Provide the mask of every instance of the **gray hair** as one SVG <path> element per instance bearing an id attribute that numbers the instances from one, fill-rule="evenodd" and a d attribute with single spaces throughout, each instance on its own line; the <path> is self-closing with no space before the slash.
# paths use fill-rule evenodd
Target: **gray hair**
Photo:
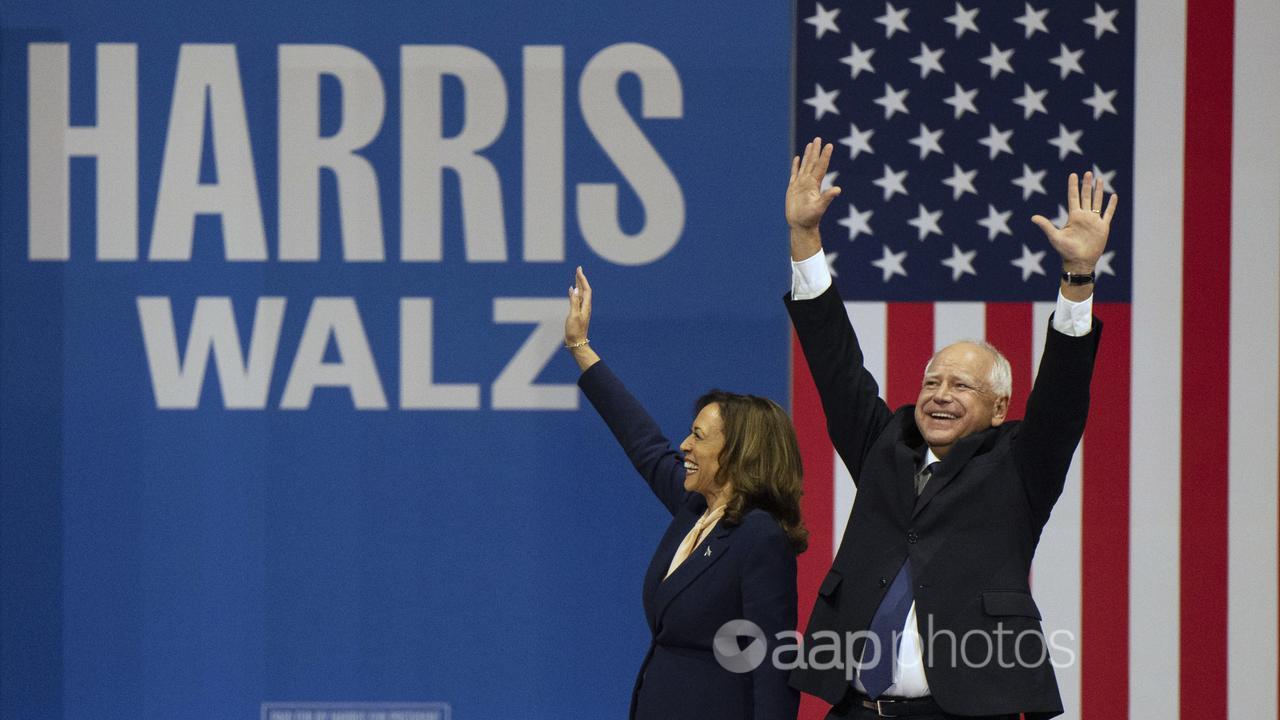
<path id="1" fill-rule="evenodd" d="M 951 344 L 967 343 L 980 347 L 989 353 L 992 357 L 993 363 L 987 379 L 989 389 L 998 397 L 1012 397 L 1012 375 L 1010 363 L 1007 359 L 995 346 L 984 340 L 974 339 L 963 339 Z M 924 371 L 927 375 L 934 360 L 940 350 L 929 359 Z"/>

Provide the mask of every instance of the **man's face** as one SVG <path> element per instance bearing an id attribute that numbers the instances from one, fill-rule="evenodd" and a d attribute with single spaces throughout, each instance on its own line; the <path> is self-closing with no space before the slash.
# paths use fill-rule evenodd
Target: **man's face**
<path id="1" fill-rule="evenodd" d="M 915 409 L 916 424 L 925 440 L 939 458 L 944 457 L 958 440 L 966 436 L 1003 423 L 1008 407 L 1008 397 L 996 396 L 990 387 L 989 378 L 995 360 L 985 348 L 971 343 L 956 343 L 945 348 L 936 355 L 926 370 Z"/>

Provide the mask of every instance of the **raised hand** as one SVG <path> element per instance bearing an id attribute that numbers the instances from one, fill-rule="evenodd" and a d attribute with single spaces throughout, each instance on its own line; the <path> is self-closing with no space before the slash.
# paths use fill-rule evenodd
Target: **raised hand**
<path id="1" fill-rule="evenodd" d="M 1104 184 L 1101 178 L 1095 178 L 1091 172 L 1085 172 L 1082 184 L 1075 173 L 1069 174 L 1067 196 L 1068 220 L 1066 225 L 1060 229 L 1044 216 L 1036 215 L 1031 219 L 1043 232 L 1062 260 L 1064 270 L 1071 273 L 1086 274 L 1093 272 L 1097 262 L 1105 250 L 1111 222 L 1118 205 L 1117 197 L 1113 192 L 1104 209 Z"/>
<path id="2" fill-rule="evenodd" d="M 576 269 L 575 284 L 569 288 L 569 310 L 565 322 L 565 329 L 564 338 L 566 347 L 570 347 L 587 342 L 591 311 L 592 290 L 580 265 Z"/>
<path id="3" fill-rule="evenodd" d="M 823 192 L 821 187 L 833 150 L 833 144 L 823 145 L 819 137 L 807 144 L 802 155 L 793 158 L 785 206 L 786 217 L 790 230 L 792 260 L 802 260 L 816 254 L 821 248 L 819 225 L 823 215 L 831 203 L 841 192 L 839 187 L 832 187 Z"/>
<path id="4" fill-rule="evenodd" d="M 581 267 L 579 265 L 576 269 L 575 284 L 568 290 L 569 309 L 565 321 L 564 344 L 569 349 L 580 369 L 584 371 L 600 359 L 588 343 L 588 332 L 592 307 L 592 290 Z"/>
<path id="5" fill-rule="evenodd" d="M 804 155 L 793 158 L 790 179 L 786 196 L 786 216 L 789 226 L 795 229 L 813 229 L 817 227 L 828 206 L 841 192 L 840 187 L 833 187 L 823 192 L 821 187 L 833 150 L 833 144 L 823 145 L 820 138 L 816 138 L 805 146 Z"/>

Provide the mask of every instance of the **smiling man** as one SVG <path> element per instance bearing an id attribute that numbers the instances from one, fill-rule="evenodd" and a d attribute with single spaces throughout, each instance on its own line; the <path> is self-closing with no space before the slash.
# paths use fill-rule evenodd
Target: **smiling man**
<path id="1" fill-rule="evenodd" d="M 1011 394 L 1011 371 L 1008 361 L 993 345 L 973 341 L 961 341 L 948 346 L 936 353 L 927 366 L 914 413 L 916 424 L 930 450 L 941 460 L 958 440 L 977 431 L 998 426 L 1004 422 Z"/>
<path id="2" fill-rule="evenodd" d="M 785 300 L 826 414 L 830 438 L 858 487 L 854 505 L 830 572 L 821 584 L 805 635 L 809 648 L 839 636 L 847 663 L 806 665 L 792 672 L 791 685 L 833 704 L 829 718 L 911 717 L 916 718 L 1049 718 L 1063 711 L 1038 611 L 1029 589 L 1029 572 L 1038 540 L 1059 495 L 1088 414 L 1090 381 L 1102 324 L 1091 316 L 1094 268 L 1105 249 L 1117 198 L 1104 205 L 1103 185 L 1089 174 L 1068 177 L 1068 223 L 1060 229 L 1040 215 L 1031 218 L 1063 261 L 1058 301 L 1024 420 L 1005 421 L 1012 393 L 1010 365 L 995 347 L 980 341 L 962 341 L 939 350 L 926 366 L 917 403 L 892 411 L 880 397 L 822 252 L 819 222 L 840 188 L 820 189 L 833 148 L 815 138 L 793 162 L 786 200 L 793 268 L 792 291 Z"/>

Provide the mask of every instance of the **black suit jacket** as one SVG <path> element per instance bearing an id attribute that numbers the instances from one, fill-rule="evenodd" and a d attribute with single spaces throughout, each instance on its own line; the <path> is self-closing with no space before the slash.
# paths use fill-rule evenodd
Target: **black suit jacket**
<path id="1" fill-rule="evenodd" d="M 655 552 L 643 581 L 643 605 L 652 639 L 634 686 L 630 716 L 639 720 L 778 720 L 795 720 L 800 694 L 787 685 L 787 673 L 774 667 L 767 657 L 755 670 L 737 675 L 721 666 L 713 653 L 713 640 L 720 627 L 731 620 L 748 619 L 761 628 L 771 646 L 778 632 L 795 630 L 797 620 L 796 557 L 783 531 L 772 515 L 757 509 L 747 512 L 736 527 L 720 521 L 675 572 L 663 579 L 677 548 L 706 508 L 704 496 L 684 491 L 684 462 L 648 414 L 602 361 L 582 373 L 578 384 L 612 431 L 628 457 L 673 518 Z"/>
<path id="2" fill-rule="evenodd" d="M 967 436 L 954 445 L 917 499 L 912 480 L 926 449 L 915 423 L 912 405 L 893 411 L 879 398 L 877 384 L 864 367 L 862 352 L 835 287 L 816 299 L 786 303 L 826 413 L 830 438 L 857 484 L 857 494 L 844 536 L 829 573 L 821 585 L 806 633 L 806 646 L 815 645 L 815 632 L 855 633 L 866 630 L 894 575 L 909 556 L 926 676 L 934 699 L 945 712 L 964 715 L 991 715 L 1023 712 L 1046 719 L 1063 711 L 1036 604 L 1028 588 L 1031 563 L 1042 530 L 1059 495 L 1087 418 L 1090 378 L 1102 326 L 1095 317 L 1092 332 L 1077 339 L 1050 329 L 1036 380 L 1027 402 L 1025 418 Z M 845 695 L 854 671 L 848 668 L 814 669 L 798 668 L 791 676 L 792 685 L 835 704 Z M 856 642 L 849 657 L 861 658 L 861 642 Z"/>

